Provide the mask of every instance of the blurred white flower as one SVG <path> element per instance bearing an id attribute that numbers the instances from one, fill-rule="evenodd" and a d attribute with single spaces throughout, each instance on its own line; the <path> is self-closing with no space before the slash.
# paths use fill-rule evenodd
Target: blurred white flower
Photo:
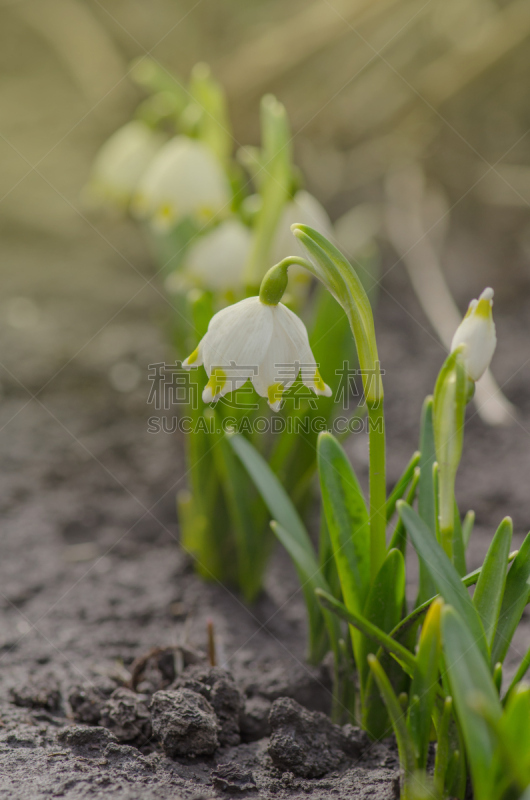
<path id="1" fill-rule="evenodd" d="M 141 179 L 134 197 L 133 209 L 137 216 L 148 218 L 155 229 L 163 231 L 169 230 L 184 217 L 190 217 L 200 224 L 207 223 L 224 210 L 229 211 L 231 196 L 229 181 L 220 163 L 210 149 L 202 143 L 184 136 L 177 136 L 163 146 Z"/>
<path id="2" fill-rule="evenodd" d="M 327 213 L 318 200 L 305 190 L 300 190 L 285 207 L 279 222 L 271 250 L 271 263 L 276 264 L 288 256 L 297 255 L 306 255 L 305 250 L 291 232 L 291 225 L 298 223 L 312 227 L 327 238 L 333 240 L 333 226 Z M 301 277 L 308 280 L 310 276 L 305 270 L 298 268 L 290 268 L 290 279 Z"/>
<path id="3" fill-rule="evenodd" d="M 267 305 L 255 296 L 243 300 L 218 312 L 211 320 L 207 332 L 196 349 L 183 363 L 183 367 L 188 368 L 204 365 L 209 380 L 203 392 L 203 401 L 209 403 L 237 389 L 250 379 L 259 395 L 267 398 L 270 407 L 275 411 L 279 411 L 283 392 L 291 386 L 300 372 L 303 381 L 316 395 L 331 396 L 331 390 L 322 380 L 309 343 L 307 331 L 302 321 L 283 304 Z"/>
<path id="4" fill-rule="evenodd" d="M 496 343 L 496 335 L 495 326 L 492 315 L 493 297 L 493 289 L 487 287 L 477 299 L 473 299 L 464 318 L 458 327 L 452 341 L 451 352 L 461 347 L 466 371 L 472 380 L 477 381 L 484 373 L 488 367 L 495 351 Z"/>
<path id="5" fill-rule="evenodd" d="M 243 272 L 249 253 L 252 237 L 251 231 L 237 219 L 233 218 L 223 222 L 216 228 L 199 239 L 189 250 L 184 263 L 184 270 L 192 280 L 196 281 L 205 288 L 220 291 L 225 291 L 242 288 L 243 282 Z"/>
<path id="6" fill-rule="evenodd" d="M 130 201 L 140 178 L 165 141 L 165 137 L 152 129 L 140 120 L 133 120 L 116 131 L 101 147 L 95 158 L 90 179 L 86 191 L 88 201 L 93 203 L 106 202 L 126 207 Z"/>

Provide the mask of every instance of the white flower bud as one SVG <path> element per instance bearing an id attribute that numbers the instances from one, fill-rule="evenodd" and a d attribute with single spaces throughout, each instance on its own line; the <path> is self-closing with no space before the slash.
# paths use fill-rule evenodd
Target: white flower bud
<path id="1" fill-rule="evenodd" d="M 478 298 L 471 301 L 467 313 L 457 329 L 452 340 L 451 352 L 462 346 L 462 355 L 468 376 L 475 382 L 484 374 L 489 365 L 496 347 L 496 337 L 495 326 L 492 315 L 493 297 L 493 289 L 487 287 Z"/>
<path id="2" fill-rule="evenodd" d="M 87 187 L 88 200 L 95 203 L 108 202 L 124 207 L 128 205 L 142 175 L 164 143 L 166 137 L 154 131 L 144 123 L 138 120 L 133 120 L 116 131 L 103 145 L 97 154 L 93 164 L 91 177 Z"/>
<path id="3" fill-rule="evenodd" d="M 229 212 L 231 196 L 229 181 L 220 163 L 210 149 L 202 143 L 184 136 L 178 136 L 169 141 L 159 152 L 140 181 L 134 200 L 133 209 L 137 216 L 148 218 L 155 229 L 166 231 L 172 229 L 183 217 L 189 217 L 201 225 L 209 222 L 223 211 Z"/>

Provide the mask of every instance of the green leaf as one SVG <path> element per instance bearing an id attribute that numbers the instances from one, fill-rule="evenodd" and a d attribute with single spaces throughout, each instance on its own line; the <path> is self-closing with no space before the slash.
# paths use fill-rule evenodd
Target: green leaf
<path id="1" fill-rule="evenodd" d="M 526 788 L 530 783 L 530 686 L 521 683 L 512 692 L 506 706 L 504 714 L 498 726 L 499 730 L 499 739 L 509 756 L 511 762 L 516 769 L 516 773 L 520 789 Z"/>
<path id="2" fill-rule="evenodd" d="M 264 459 L 244 437 L 235 433 L 227 434 L 227 440 L 245 467 L 267 507 L 271 516 L 278 524 L 273 530 L 284 545 L 293 559 L 298 570 L 309 617 L 310 647 L 310 657 L 314 662 L 324 655 L 317 644 L 322 641 L 321 634 L 323 619 L 320 608 L 315 598 L 311 582 L 317 574 L 324 580 L 309 536 L 296 510 L 283 487 Z M 326 582 L 325 587 L 329 589 Z"/>
<path id="3" fill-rule="evenodd" d="M 453 551 L 454 565 L 461 577 L 467 574 L 465 551 L 462 528 L 458 506 L 455 500 L 454 507 L 454 519 L 453 542 Z"/>
<path id="4" fill-rule="evenodd" d="M 412 777 L 417 767 L 416 762 L 413 743 L 405 723 L 405 715 L 387 676 L 374 655 L 370 654 L 368 658 L 368 664 L 383 698 L 389 714 L 397 741 L 401 767 L 404 773 L 405 782 Z"/>
<path id="5" fill-rule="evenodd" d="M 436 460 L 433 424 L 433 396 L 428 396 L 423 403 L 421 424 L 420 443 L 419 447 L 420 453 L 420 475 L 418 487 L 418 514 L 425 524 L 432 537 L 436 539 L 436 502 L 433 475 L 433 467 Z M 420 605 L 436 594 L 436 589 L 425 567 L 420 560 L 419 573 L 419 591 L 416 605 Z"/>
<path id="6" fill-rule="evenodd" d="M 415 470 L 419 463 L 420 459 L 420 452 L 415 452 L 412 457 L 388 498 L 386 505 L 386 516 L 387 522 L 390 520 L 394 513 L 397 501 L 403 498 L 415 474 Z"/>
<path id="7" fill-rule="evenodd" d="M 398 550 L 391 550 L 387 555 L 370 589 L 363 612 L 365 619 L 376 626 L 388 635 L 398 624 L 402 615 L 405 597 L 405 563 L 402 553 Z M 387 714 L 373 683 L 372 673 L 367 668 L 367 654 L 376 652 L 377 648 L 368 638 L 363 636 L 355 653 L 360 683 L 363 725 L 373 737 L 381 739 L 388 724 Z M 384 666 L 397 690 L 403 676 L 391 662 Z"/>
<path id="8" fill-rule="evenodd" d="M 265 526 L 265 536 L 262 532 L 264 525 L 257 526 L 249 492 L 249 478 L 224 436 L 216 435 L 216 445 L 213 450 L 216 467 L 223 484 L 224 491 L 230 511 L 237 543 L 237 555 L 239 584 L 247 601 L 252 602 L 261 589 L 263 573 L 270 550 L 270 533 Z"/>
<path id="9" fill-rule="evenodd" d="M 307 605 L 309 615 L 314 614 L 313 603 L 317 603 L 314 590 L 319 589 L 329 593 L 330 588 L 319 566 L 313 553 L 304 548 L 289 531 L 273 520 L 271 527 L 277 538 L 285 548 L 291 557 L 297 569 L 301 586 Z M 315 658 L 309 659 L 316 663 L 324 657 L 325 651 L 319 651 L 319 645 L 322 646 L 322 637 L 321 626 L 316 624 L 310 616 L 311 649 Z M 324 618 L 330 637 L 330 642 L 336 656 L 338 656 L 338 644 L 341 632 L 339 627 L 331 615 L 325 613 Z"/>
<path id="10" fill-rule="evenodd" d="M 406 530 L 401 518 L 399 516 L 389 544 L 389 550 L 394 549 L 398 549 L 405 557 L 407 539 Z M 420 472 L 419 467 L 416 467 L 414 473 L 408 492 L 405 499 L 406 503 L 412 506 L 415 499 L 420 476 Z"/>
<path id="11" fill-rule="evenodd" d="M 495 749 L 495 744 L 487 723 L 476 710 L 477 696 L 485 705 L 492 720 L 501 717 L 501 705 L 482 653 L 468 627 L 453 607 L 447 606 L 442 610 L 442 639 L 446 670 L 458 720 L 461 727 L 473 779 L 475 798 L 490 798 L 492 785 L 491 766 Z"/>
<path id="12" fill-rule="evenodd" d="M 486 555 L 476 587 L 473 599 L 473 603 L 479 614 L 484 627 L 488 644 L 491 649 L 495 634 L 504 592 L 512 534 L 512 521 L 508 516 L 501 523 L 497 530 Z"/>
<path id="13" fill-rule="evenodd" d="M 465 410 L 467 395 L 467 378 L 460 351 L 457 349 L 447 357 L 437 379 L 434 393 L 433 414 L 434 435 L 437 461 L 439 466 L 439 513 L 441 542 L 444 550 L 452 560 L 454 521 L 454 487 L 456 475 L 462 454 Z"/>
<path id="14" fill-rule="evenodd" d="M 379 645 L 396 658 L 406 672 L 412 674 L 415 667 L 415 658 L 413 654 L 402 645 L 376 626 L 369 622 L 363 615 L 350 611 L 341 603 L 324 591 L 317 589 L 315 594 L 322 606 L 332 611 L 339 617 L 357 628 L 366 636 L 370 638 Z"/>
<path id="15" fill-rule="evenodd" d="M 430 736 L 432 714 L 437 690 L 441 649 L 441 637 L 440 624 L 443 601 L 439 599 L 433 602 L 427 614 L 420 636 L 416 657 L 416 664 L 410 688 L 410 694 L 411 700 L 416 698 L 417 702 L 411 703 L 409 713 L 408 726 L 414 742 L 418 766 L 421 770 L 426 767 Z"/>
<path id="16" fill-rule="evenodd" d="M 427 527 L 411 507 L 400 501 L 398 508 L 416 552 L 428 571 L 432 580 L 445 601 L 455 607 L 469 629 L 469 634 L 477 644 L 485 659 L 489 663 L 489 654 L 483 626 L 481 620 L 459 575 L 440 544 L 431 536 Z"/>
<path id="17" fill-rule="evenodd" d="M 507 575 L 503 599 L 492 649 L 492 663 L 503 662 L 516 629 L 529 598 L 530 584 L 530 532 L 526 537 Z"/>
<path id="18" fill-rule="evenodd" d="M 471 510 L 467 512 L 467 513 L 462 524 L 462 536 L 465 550 L 467 550 L 473 529 L 475 520 L 475 512 Z"/>
<path id="19" fill-rule="evenodd" d="M 329 533 L 340 579 L 344 600 L 347 607 L 359 611 L 363 608 L 369 588 L 370 558 L 370 534 L 368 514 L 360 486 L 348 459 L 342 447 L 330 433 L 324 432 L 319 435 L 317 447 L 319 472 L 323 503 Z"/>
<path id="20" fill-rule="evenodd" d="M 440 721 L 437 727 L 437 741 L 435 762 L 433 778 L 435 789 L 439 797 L 444 797 L 444 790 L 450 758 L 450 748 L 449 729 L 452 713 L 453 702 L 451 697 L 446 697 L 444 703 Z"/>

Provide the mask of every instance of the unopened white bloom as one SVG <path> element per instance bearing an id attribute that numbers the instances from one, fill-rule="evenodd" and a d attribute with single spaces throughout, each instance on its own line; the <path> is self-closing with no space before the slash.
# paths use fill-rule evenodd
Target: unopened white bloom
<path id="1" fill-rule="evenodd" d="M 133 120 L 116 131 L 103 145 L 97 154 L 93 164 L 92 173 L 87 189 L 88 201 L 100 202 L 104 200 L 124 207 L 128 204 L 142 175 L 164 143 L 165 137 L 139 120 Z"/>
<path id="2" fill-rule="evenodd" d="M 457 329 L 452 340 L 451 352 L 461 347 L 466 370 L 472 380 L 477 381 L 484 374 L 490 363 L 496 347 L 496 335 L 495 326 L 492 315 L 493 297 L 493 289 L 487 287 L 478 298 L 471 301 L 467 313 Z"/>
<path id="3" fill-rule="evenodd" d="M 156 229 L 169 231 L 182 217 L 191 217 L 200 224 L 207 223 L 223 210 L 228 210 L 231 196 L 229 182 L 220 163 L 210 149 L 202 143 L 184 136 L 176 136 L 161 149 L 140 181 L 134 200 L 134 210 L 138 216 L 149 218 Z"/>
<path id="4" fill-rule="evenodd" d="M 185 259 L 184 269 L 191 279 L 196 281 L 206 288 L 219 291 L 226 291 L 232 289 L 239 289 L 243 284 L 243 273 L 250 249 L 252 238 L 251 231 L 236 218 L 224 221 L 216 228 L 199 239 L 196 244 L 192 245 Z"/>
<path id="5" fill-rule="evenodd" d="M 318 200 L 305 190 L 300 190 L 285 207 L 278 225 L 271 251 L 271 263 L 278 263 L 286 257 L 294 255 L 306 255 L 305 251 L 298 241 L 293 237 L 291 226 L 296 223 L 310 226 L 329 239 L 333 239 L 333 227 L 329 216 Z M 291 268 L 290 278 L 302 276 L 307 279 L 309 277 L 307 271 Z"/>
<path id="6" fill-rule="evenodd" d="M 293 384 L 300 372 L 305 385 L 312 389 L 315 394 L 330 396 L 332 391 L 322 380 L 309 343 L 307 331 L 302 321 L 283 304 L 267 305 L 256 296 L 243 300 L 218 312 L 211 320 L 207 332 L 196 349 L 183 363 L 183 367 L 190 368 L 203 364 L 210 379 L 203 392 L 203 402 L 212 402 L 237 389 L 250 379 L 259 395 L 267 398 L 270 408 L 279 411 L 283 392 Z"/>

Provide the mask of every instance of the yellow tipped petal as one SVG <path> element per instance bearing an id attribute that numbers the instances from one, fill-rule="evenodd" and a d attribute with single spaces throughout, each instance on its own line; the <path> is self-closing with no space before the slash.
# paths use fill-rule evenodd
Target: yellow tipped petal
<path id="1" fill-rule="evenodd" d="M 199 346 L 182 362 L 182 368 L 191 368 L 195 366 L 199 366 L 198 360 L 199 358 Z"/>
<path id="2" fill-rule="evenodd" d="M 331 396 L 332 392 L 331 388 L 325 384 L 317 368 L 314 376 L 312 388 L 316 395 L 322 395 L 327 397 Z"/>
<path id="3" fill-rule="evenodd" d="M 203 402 L 208 403 L 217 400 L 226 384 L 226 373 L 220 368 L 214 368 L 211 373 L 209 380 L 203 392 L 202 396 Z"/>
<path id="4" fill-rule="evenodd" d="M 268 399 L 268 403 L 270 407 L 273 411 L 279 411 L 281 406 L 281 402 L 284 389 L 283 383 L 275 383 L 268 387 L 267 393 Z"/>

